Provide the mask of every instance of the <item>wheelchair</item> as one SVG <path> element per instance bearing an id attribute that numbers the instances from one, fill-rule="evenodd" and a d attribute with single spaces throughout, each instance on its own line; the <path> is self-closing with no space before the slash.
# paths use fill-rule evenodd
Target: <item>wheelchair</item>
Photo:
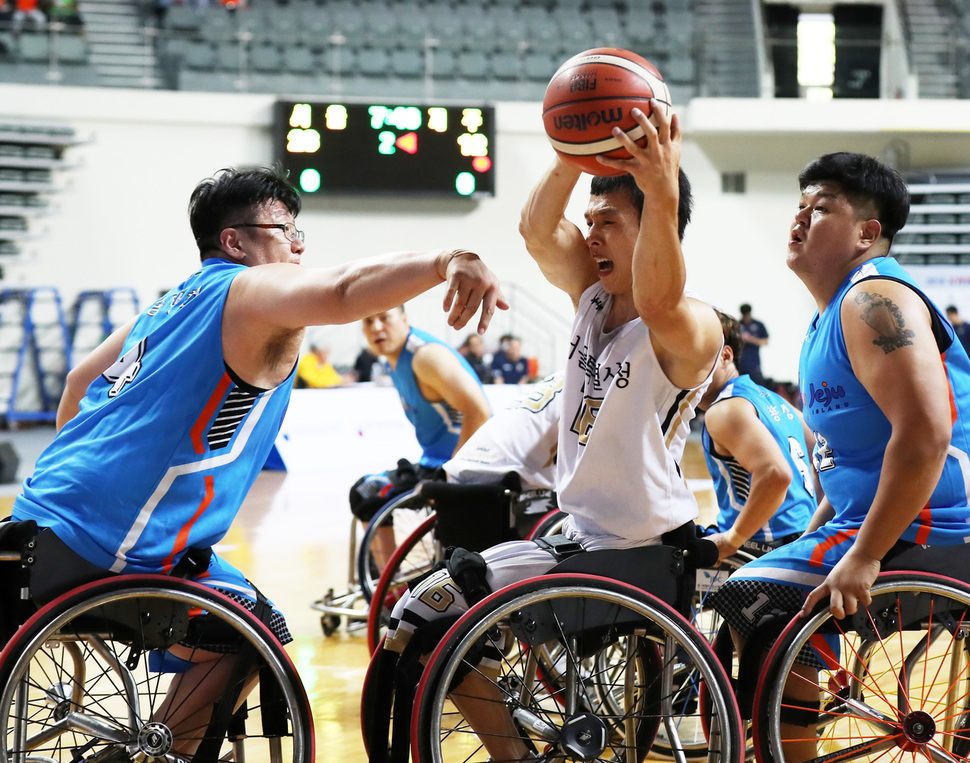
<path id="1" fill-rule="evenodd" d="M 459 484 L 443 482 L 423 482 L 418 491 L 433 511 L 418 517 L 420 524 L 398 545 L 373 588 L 368 612 L 367 629 L 368 646 L 372 654 L 377 648 L 394 604 L 410 583 L 433 569 L 444 557 L 445 548 L 461 547 L 471 551 L 480 551 L 508 540 L 536 537 L 557 532 L 565 515 L 558 510 L 555 492 L 547 490 L 522 490 L 520 477 L 512 471 L 497 483 Z"/>
<path id="2" fill-rule="evenodd" d="M 832 616 L 825 601 L 807 618 L 794 618 L 782 632 L 769 653 L 754 695 L 753 742 L 756 756 L 761 763 L 783 763 L 786 759 L 781 725 L 790 723 L 816 730 L 788 740 L 815 747 L 814 760 L 860 761 L 922 759 L 951 763 L 970 759 L 970 586 L 967 582 L 970 559 L 970 546 L 922 548 L 918 546 L 905 551 L 887 563 L 871 589 L 872 604 L 841 620 Z M 786 680 L 797 662 L 810 664 L 817 672 L 802 667 L 792 679 L 818 691 L 820 706 L 809 710 L 811 722 L 807 724 L 804 705 L 785 696 Z M 947 576 L 958 573 L 964 580 Z"/>
<path id="3" fill-rule="evenodd" d="M 694 586 L 691 552 L 667 545 L 642 548 L 578 553 L 559 563 L 549 574 L 519 582 L 488 595 L 451 624 L 425 663 L 411 704 L 399 694 L 391 701 L 380 689 L 378 657 L 372 660 L 362 695 L 362 731 L 369 750 L 386 737 L 393 761 L 406 759 L 405 745 L 417 761 L 480 761 L 505 759 L 499 750 L 512 741 L 520 758 L 530 753 L 536 760 L 641 761 L 652 751 L 662 728 L 666 745 L 681 762 L 686 759 L 680 737 L 679 673 L 689 672 L 705 689 L 705 702 L 695 704 L 692 720 L 704 729 L 708 757 L 721 763 L 740 763 L 746 749 L 740 716 L 729 679 L 707 641 L 687 620 Z M 465 713 L 476 708 L 498 715 L 502 721 L 474 731 Z"/>
<path id="4" fill-rule="evenodd" d="M 416 490 L 410 490 L 393 497 L 378 510 L 364 528 L 359 545 L 357 540 L 359 520 L 352 516 L 349 549 L 348 587 L 343 593 L 336 593 L 332 587 L 322 597 L 310 606 L 321 613 L 321 627 L 325 636 L 330 636 L 340 627 L 342 618 L 351 627 L 363 627 L 367 622 L 369 605 L 383 566 L 375 556 L 375 539 L 382 527 L 393 527 L 396 547 L 400 546 L 432 512 L 431 504 Z"/>
<path id="5" fill-rule="evenodd" d="M 298 673 L 279 641 L 257 616 L 227 596 L 192 581 L 164 575 L 140 574 L 111 575 L 61 587 L 63 593 L 39 594 L 46 585 L 34 563 L 45 554 L 43 535 L 32 522 L 4 522 L 0 560 L 5 645 L 0 656 L 0 738 L 8 763 L 74 763 L 81 761 L 120 763 L 158 759 L 171 763 L 258 760 L 303 763 L 314 760 L 314 732 L 310 706 Z M 187 668 L 208 683 L 216 697 L 210 714 L 202 698 L 196 707 L 175 700 L 188 694 L 180 690 Z M 225 670 L 226 662 L 213 657 L 236 654 L 232 670 Z M 181 663 L 168 650 L 180 646 Z"/>

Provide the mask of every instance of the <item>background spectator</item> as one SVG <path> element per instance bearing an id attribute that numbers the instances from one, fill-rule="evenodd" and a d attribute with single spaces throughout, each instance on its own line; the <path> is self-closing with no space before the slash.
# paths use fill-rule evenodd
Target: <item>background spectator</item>
<path id="1" fill-rule="evenodd" d="M 330 351 L 328 347 L 312 344 L 309 352 L 300 359 L 297 368 L 295 383 L 295 388 L 328 388 L 340 385 L 344 380 L 329 360 Z"/>
<path id="2" fill-rule="evenodd" d="M 491 368 L 494 383 L 516 384 L 529 378 L 528 360 L 522 356 L 521 339 L 513 336 L 508 339 L 504 356 L 493 360 Z"/>
<path id="3" fill-rule="evenodd" d="M 357 382 L 369 382 L 374 381 L 376 376 L 379 375 L 380 363 L 379 358 L 366 347 L 362 348 L 355 361 L 352 372 Z"/>
<path id="4" fill-rule="evenodd" d="M 964 322 L 959 313 L 958 308 L 954 305 L 949 305 L 946 309 L 946 316 L 953 326 L 957 337 L 966 350 L 970 353 L 970 324 Z"/>
<path id="5" fill-rule="evenodd" d="M 30 26 L 38 30 L 46 28 L 47 18 L 43 12 L 38 6 L 39 4 L 38 0 L 15 0 L 15 5 L 12 18 L 13 30 L 17 34 L 24 28 L 25 22 L 29 22 Z"/>
<path id="6" fill-rule="evenodd" d="M 484 341 L 480 335 L 476 334 L 469 334 L 459 349 L 482 383 L 490 383 L 492 374 L 489 364 L 485 357 L 485 352 Z"/>
<path id="7" fill-rule="evenodd" d="M 760 348 L 768 344 L 769 335 L 764 323 L 752 317 L 752 308 L 750 304 L 744 303 L 739 307 L 741 330 L 741 336 L 743 344 L 741 355 L 738 361 L 737 366 L 740 373 L 749 375 L 753 381 L 757 384 L 771 388 L 770 382 L 762 375 L 760 355 Z"/>

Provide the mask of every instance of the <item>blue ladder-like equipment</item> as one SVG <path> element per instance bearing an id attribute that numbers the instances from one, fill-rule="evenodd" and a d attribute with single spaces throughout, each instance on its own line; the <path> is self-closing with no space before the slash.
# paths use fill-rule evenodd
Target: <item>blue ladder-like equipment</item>
<path id="1" fill-rule="evenodd" d="M 84 357 L 88 352 L 96 347 L 118 327 L 139 313 L 139 304 L 136 292 L 131 288 L 116 288 L 105 290 L 88 290 L 79 293 L 72 308 L 69 329 L 69 344 L 71 357 L 76 361 Z"/>
<path id="2" fill-rule="evenodd" d="M 0 340 L 3 349 L 16 354 L 12 370 L 0 370 L 0 377 L 9 377 L 9 386 L 4 415 L 9 425 L 19 421 L 54 421 L 66 374 L 71 364 L 69 334 L 59 291 L 53 287 L 36 287 L 28 289 L 0 289 L 0 327 L 13 333 L 13 341 L 9 335 Z M 23 408 L 22 393 L 36 391 L 37 401 L 33 404 Z"/>

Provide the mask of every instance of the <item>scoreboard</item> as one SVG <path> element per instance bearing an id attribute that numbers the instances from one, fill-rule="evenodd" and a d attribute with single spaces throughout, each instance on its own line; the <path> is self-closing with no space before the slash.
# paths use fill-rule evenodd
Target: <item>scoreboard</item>
<path id="1" fill-rule="evenodd" d="M 303 194 L 383 194 L 432 196 L 474 199 L 494 196 L 494 107 L 482 105 L 433 105 L 369 104 L 334 102 L 277 101 L 274 134 L 276 158 Z"/>

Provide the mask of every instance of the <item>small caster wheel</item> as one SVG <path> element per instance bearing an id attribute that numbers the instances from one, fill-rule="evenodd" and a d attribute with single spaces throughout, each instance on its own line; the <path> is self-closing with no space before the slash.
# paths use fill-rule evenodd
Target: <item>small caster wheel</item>
<path id="1" fill-rule="evenodd" d="M 321 618 L 321 627 L 325 636 L 328 637 L 334 634 L 340 625 L 340 618 L 335 615 L 323 615 Z"/>

